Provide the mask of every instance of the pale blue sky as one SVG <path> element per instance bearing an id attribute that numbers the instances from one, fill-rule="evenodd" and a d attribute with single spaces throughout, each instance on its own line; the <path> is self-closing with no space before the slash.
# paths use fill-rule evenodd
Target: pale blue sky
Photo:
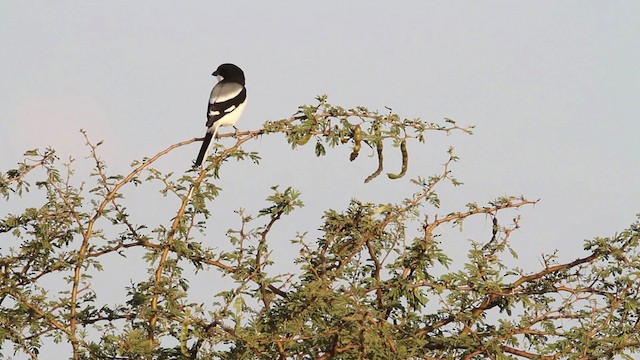
<path id="1" fill-rule="evenodd" d="M 105 140 L 100 152 L 113 171 L 126 172 L 130 161 L 154 154 L 171 144 L 204 134 L 205 104 L 215 79 L 209 75 L 221 62 L 234 62 L 245 70 L 250 103 L 238 127 L 257 130 L 264 121 L 288 117 L 301 105 L 314 103 L 314 96 L 327 93 L 332 104 L 348 107 L 359 105 L 382 110 L 387 105 L 402 116 L 438 121 L 445 117 L 476 126 L 476 135 L 432 136 L 426 145 L 410 144 L 411 166 L 407 178 L 395 181 L 380 178 L 366 185 L 361 182 L 376 166 L 374 159 L 363 157 L 349 164 L 347 148 L 315 159 L 312 146 L 291 153 L 276 135 L 248 144 L 247 149 L 260 151 L 264 160 L 260 166 L 230 163 L 221 172 L 224 194 L 212 206 L 210 241 L 220 240 L 225 230 L 238 224 L 232 211 L 240 207 L 256 212 L 273 184 L 298 187 L 307 206 L 281 225 L 282 244 L 274 244 L 274 259 L 296 256 L 287 240 L 297 231 L 318 229 L 322 209 L 343 209 L 352 195 L 364 201 L 387 202 L 412 194 L 409 178 L 439 172 L 448 145 L 454 145 L 461 160 L 452 170 L 465 185 L 460 188 L 442 187 L 443 209 L 431 213 L 446 213 L 472 201 L 483 203 L 501 195 L 525 195 L 541 202 L 523 211 L 522 229 L 511 240 L 521 253 L 521 267 L 539 267 L 539 254 L 558 248 L 563 261 L 582 255 L 582 239 L 610 235 L 627 227 L 640 211 L 640 100 L 640 1 L 571 1 L 341 2 L 123 2 L 3 2 L 0 6 L 0 42 L 4 50 L 0 60 L 0 172 L 14 166 L 26 149 L 51 145 L 82 160 L 83 140 L 77 130 L 83 127 L 94 140 Z M 175 200 L 162 198 L 153 193 L 126 190 L 131 197 L 129 208 L 140 223 L 167 224 L 174 212 Z M 160 162 L 159 167 L 167 171 L 184 172 L 195 157 L 199 144 L 179 149 Z M 455 250 L 469 238 L 484 239 L 490 225 L 479 221 L 477 233 L 449 232 L 443 239 Z M 389 172 L 400 168 L 392 154 L 386 160 Z"/>

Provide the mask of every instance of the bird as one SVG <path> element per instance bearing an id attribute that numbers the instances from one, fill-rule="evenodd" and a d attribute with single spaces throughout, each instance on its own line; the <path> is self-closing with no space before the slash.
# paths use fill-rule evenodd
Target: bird
<path id="1" fill-rule="evenodd" d="M 232 126 L 235 128 L 236 123 L 242 114 L 246 106 L 247 100 L 247 91 L 245 85 L 245 76 L 243 70 L 239 67 L 230 63 L 223 63 L 211 75 L 217 77 L 218 81 L 212 90 L 209 99 L 207 111 L 207 131 L 193 168 L 199 168 L 207 156 L 211 146 L 211 141 L 217 134 L 219 127 L 224 126 Z"/>

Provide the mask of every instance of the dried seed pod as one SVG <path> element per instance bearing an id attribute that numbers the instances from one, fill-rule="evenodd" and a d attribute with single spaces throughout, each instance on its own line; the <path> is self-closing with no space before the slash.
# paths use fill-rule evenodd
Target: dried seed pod
<path id="1" fill-rule="evenodd" d="M 406 139 L 403 139 L 400 145 L 400 148 L 402 156 L 402 164 L 401 171 L 399 174 L 387 173 L 387 176 L 391 179 L 397 179 L 402 177 L 406 174 L 408 166 L 408 155 L 406 145 Z"/>
<path id="2" fill-rule="evenodd" d="M 356 125 L 354 131 L 353 139 L 354 141 L 354 145 L 352 149 L 352 153 L 350 155 L 350 161 L 352 161 L 356 159 L 359 154 L 359 152 L 361 147 L 362 135 L 362 131 L 359 125 Z"/>

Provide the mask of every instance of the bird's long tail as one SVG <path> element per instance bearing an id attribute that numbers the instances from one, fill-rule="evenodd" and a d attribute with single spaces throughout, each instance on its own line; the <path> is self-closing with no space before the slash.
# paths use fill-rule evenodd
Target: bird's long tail
<path id="1" fill-rule="evenodd" d="M 204 138 L 203 142 L 196 160 L 194 166 L 194 168 L 199 168 L 202 164 L 205 158 L 206 158 L 211 146 L 211 142 L 213 138 L 214 138 L 216 134 L 218 129 L 216 127 L 213 132 L 207 132 Z"/>

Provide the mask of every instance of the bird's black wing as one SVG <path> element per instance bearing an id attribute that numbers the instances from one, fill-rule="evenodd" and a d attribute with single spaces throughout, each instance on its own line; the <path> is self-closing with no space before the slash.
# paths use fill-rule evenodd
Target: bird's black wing
<path id="1" fill-rule="evenodd" d="M 228 83 L 220 82 L 212 90 L 208 106 L 207 119 L 208 117 L 207 126 L 209 128 L 217 121 L 234 110 L 246 100 L 247 94 L 246 89 L 243 85 L 236 83 Z"/>

